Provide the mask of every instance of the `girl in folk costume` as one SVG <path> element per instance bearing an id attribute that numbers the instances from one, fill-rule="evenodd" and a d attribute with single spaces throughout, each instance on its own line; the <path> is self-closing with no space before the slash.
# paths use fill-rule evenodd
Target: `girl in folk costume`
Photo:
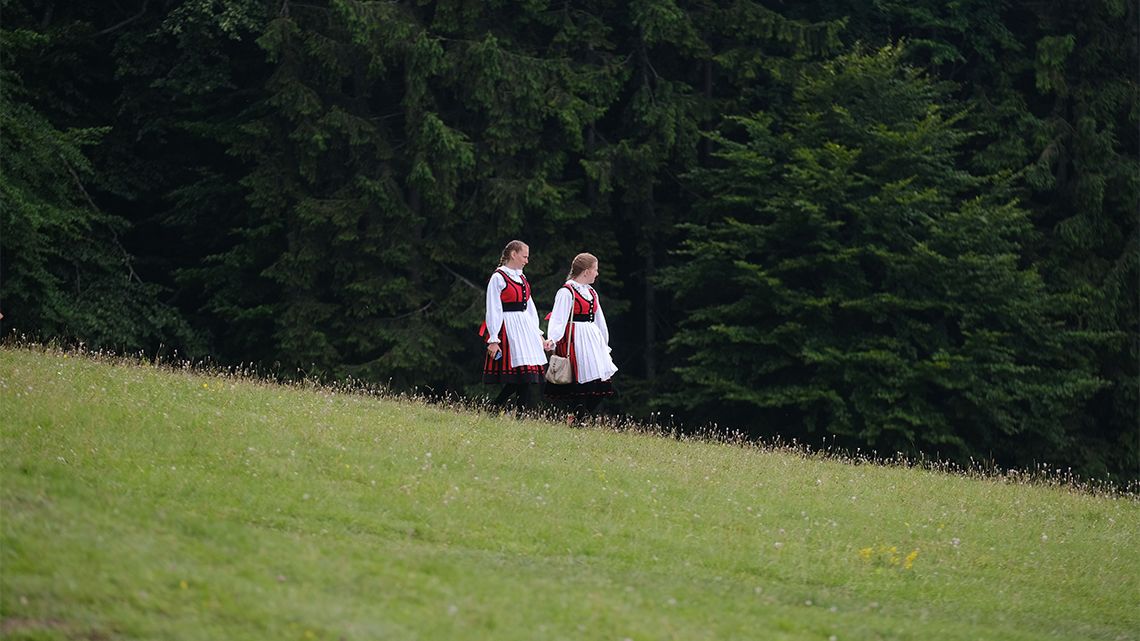
<path id="1" fill-rule="evenodd" d="M 546 396 L 552 400 L 568 400 L 576 413 L 595 411 L 603 398 L 614 394 L 611 378 L 618 369 L 611 358 L 608 328 L 598 295 L 591 286 L 598 275 L 598 259 L 589 253 L 581 253 L 573 259 L 567 282 L 557 292 L 549 321 L 547 338 L 556 344 L 555 354 L 570 358 L 573 383 L 562 385 L 546 384 Z"/>
<path id="2" fill-rule="evenodd" d="M 499 267 L 491 276 L 487 285 L 485 322 L 479 333 L 486 336 L 487 346 L 482 379 L 486 384 L 504 384 L 504 388 L 495 400 L 495 404 L 505 404 L 511 396 L 515 396 L 519 404 L 525 407 L 534 405 L 537 387 L 543 380 L 543 367 L 547 362 L 544 343 L 536 309 L 531 297 L 530 285 L 521 270 L 529 261 L 529 247 L 520 240 L 512 240 L 503 250 Z"/>

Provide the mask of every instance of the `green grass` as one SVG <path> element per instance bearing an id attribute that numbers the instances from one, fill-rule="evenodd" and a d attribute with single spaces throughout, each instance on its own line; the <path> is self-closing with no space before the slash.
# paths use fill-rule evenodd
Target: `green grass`
<path id="1" fill-rule="evenodd" d="M 604 639 L 787 639 L 822 640 L 1137 639 L 1140 628 L 1140 506 L 1134 498 L 1093 495 L 1069 489 L 800 456 L 787 452 L 525 421 L 319 389 L 302 389 L 44 351 L 2 348 L 0 355 L 2 549 L 0 553 L 0 634 L 10 639 Z"/>

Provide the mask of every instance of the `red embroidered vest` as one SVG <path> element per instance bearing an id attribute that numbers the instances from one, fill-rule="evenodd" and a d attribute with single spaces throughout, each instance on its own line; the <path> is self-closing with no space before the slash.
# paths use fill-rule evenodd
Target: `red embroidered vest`
<path id="1" fill-rule="evenodd" d="M 505 271 L 498 269 L 497 272 L 501 274 L 506 283 L 506 287 L 500 292 L 500 299 L 503 305 L 503 312 L 514 311 L 525 311 L 530 295 L 530 289 L 529 284 L 525 276 L 520 275 L 522 282 L 518 283 L 512 280 Z"/>
<path id="2" fill-rule="evenodd" d="M 590 287 L 589 290 L 592 296 L 592 300 L 586 300 L 573 286 L 567 286 L 571 293 L 573 301 L 570 320 L 576 322 L 593 322 L 598 296 L 596 292 Z"/>

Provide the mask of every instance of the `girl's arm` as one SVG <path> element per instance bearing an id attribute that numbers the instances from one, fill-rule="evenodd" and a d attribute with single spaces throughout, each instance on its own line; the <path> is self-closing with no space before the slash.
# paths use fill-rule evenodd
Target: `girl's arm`
<path id="1" fill-rule="evenodd" d="M 491 277 L 487 285 L 485 321 L 488 334 L 487 343 L 499 343 L 499 333 L 503 323 L 503 313 L 500 295 L 506 284 L 500 273 L 496 272 Z"/>
<path id="2" fill-rule="evenodd" d="M 572 297 L 569 292 L 564 288 L 560 288 L 556 295 L 552 312 L 548 324 L 547 335 L 547 339 L 557 342 L 565 335 L 566 326 L 572 309 Z"/>

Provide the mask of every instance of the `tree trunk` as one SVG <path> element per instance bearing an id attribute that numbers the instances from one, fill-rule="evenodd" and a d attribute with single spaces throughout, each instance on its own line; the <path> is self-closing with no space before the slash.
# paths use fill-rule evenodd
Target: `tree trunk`
<path id="1" fill-rule="evenodd" d="M 655 348 L 655 287 L 653 281 L 655 273 L 655 236 L 656 218 L 654 203 L 654 192 L 652 184 L 648 185 L 643 221 L 644 229 L 643 248 L 644 318 L 644 366 L 646 379 L 651 380 L 655 378 L 656 367 Z"/>
<path id="2" fill-rule="evenodd" d="M 712 105 L 713 89 L 713 61 L 709 60 L 704 63 L 704 94 L 706 105 Z M 711 155 L 712 149 L 712 141 L 706 137 L 703 137 L 699 149 L 699 164 L 703 167 L 708 167 L 708 160 Z"/>
<path id="3" fill-rule="evenodd" d="M 598 181 L 588 176 L 586 178 L 586 194 L 588 207 L 592 215 L 597 215 L 598 195 Z M 586 157 L 591 160 L 594 160 L 594 154 L 596 143 L 596 130 L 594 124 L 590 124 L 587 131 L 586 148 Z"/>

